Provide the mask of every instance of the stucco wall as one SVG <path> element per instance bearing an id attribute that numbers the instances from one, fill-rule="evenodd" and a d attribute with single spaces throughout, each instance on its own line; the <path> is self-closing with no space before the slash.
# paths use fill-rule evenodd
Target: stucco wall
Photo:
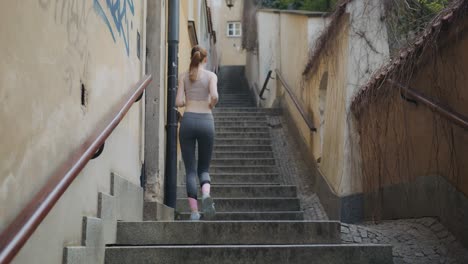
<path id="1" fill-rule="evenodd" d="M 0 114 L 2 146 L 0 150 L 0 231 L 7 227 L 20 210 L 46 182 L 51 173 L 80 145 L 101 122 L 112 106 L 118 102 L 141 77 L 144 72 L 145 44 L 145 0 L 134 0 L 122 1 L 119 6 L 109 6 L 105 0 L 67 1 L 36 0 L 27 2 L 19 1 L 6 1 L 0 11 L 2 61 L 0 63 L 0 97 L 2 102 Z M 110 171 L 115 172 L 138 185 L 143 154 L 142 150 L 143 100 L 133 106 L 126 117 L 106 142 L 105 150 L 99 158 L 90 162 L 40 226 L 16 258 L 14 263 L 61 263 L 63 247 L 67 245 L 79 245 L 81 241 L 81 228 L 82 216 L 96 216 L 98 192 L 109 193 Z M 83 85 L 87 92 L 86 107 L 81 105 L 81 90 Z M 137 57 L 137 32 L 140 33 L 140 61 Z M 123 19 L 113 18 L 112 11 L 124 13 Z"/>
<path id="2" fill-rule="evenodd" d="M 145 190 L 145 200 L 153 202 L 163 202 L 164 198 L 165 145 L 166 91 L 166 44 L 166 9 L 166 0 L 159 1 L 148 1 L 147 14 L 147 53 L 146 68 L 146 73 L 153 75 L 153 80 L 145 91 L 145 120 L 145 179 L 146 183 Z"/>
<path id="3" fill-rule="evenodd" d="M 380 89 L 386 92 L 369 101 L 370 103 L 362 108 L 362 113 L 359 117 L 359 126 L 361 133 L 361 138 L 368 138 L 361 141 L 364 168 L 369 182 L 369 187 L 385 186 L 410 182 L 420 176 L 438 175 L 445 178 L 467 197 L 468 195 L 468 165 L 466 161 L 468 136 L 465 130 L 448 121 L 421 104 L 416 105 L 402 99 L 398 88 L 386 85 Z M 464 24 L 458 23 L 456 28 L 460 33 L 451 36 L 443 35 L 443 39 L 435 45 L 428 47 L 422 59 L 418 59 L 418 64 L 409 83 L 409 87 L 421 93 L 433 101 L 446 106 L 453 111 L 468 117 L 466 82 L 468 84 L 468 52 L 466 48 L 468 44 L 468 22 L 465 18 Z"/>
<path id="4" fill-rule="evenodd" d="M 179 22 L 180 26 L 179 30 L 179 62 L 178 69 L 180 74 L 188 71 L 189 66 L 191 57 L 191 53 L 192 45 L 191 46 L 188 30 L 188 13 L 189 15 L 188 2 L 190 1 L 182 1 L 180 7 L 180 11 Z M 197 36 L 201 32 L 197 31 Z"/>
<path id="5" fill-rule="evenodd" d="M 246 65 L 246 52 L 242 48 L 242 37 L 227 37 L 227 23 L 233 21 L 237 21 L 241 22 L 242 18 L 242 13 L 244 0 L 240 0 L 234 1 L 234 6 L 230 9 L 226 6 L 226 2 L 223 0 L 211 0 L 212 11 L 214 28 L 216 32 L 218 41 L 217 46 L 217 52 L 221 66 L 232 65 Z"/>
<path id="6" fill-rule="evenodd" d="M 293 76 L 288 83 L 295 83 L 296 88 L 294 92 L 296 96 L 301 102 L 306 113 L 311 117 L 318 132 L 311 132 L 294 105 L 287 95 L 284 96 L 286 100 L 287 106 L 301 135 L 303 140 L 309 151 L 309 155 L 319 161 L 318 167 L 333 190 L 337 192 L 336 188 L 340 183 L 340 177 L 343 173 L 343 161 L 345 118 L 345 102 L 347 70 L 348 48 L 349 40 L 348 36 L 349 28 L 349 23 L 348 16 L 344 16 L 338 24 L 339 28 L 336 34 L 327 44 L 329 52 L 320 57 L 316 70 L 306 78 L 302 76 L 302 72 L 303 68 L 309 56 L 303 56 L 302 63 L 294 65 L 299 59 L 293 55 L 291 60 L 286 63 L 287 57 L 281 60 L 281 65 L 282 71 L 285 76 Z M 321 114 L 319 109 L 320 103 L 319 91 L 322 78 L 327 79 L 326 84 L 325 109 L 321 120 Z M 287 48 L 289 54 L 294 52 L 299 49 L 295 47 Z M 301 41 L 309 47 L 315 47 L 307 45 L 309 40 L 306 38 Z M 308 49 L 301 52 L 308 55 Z M 319 135 L 323 132 L 323 138 Z M 281 48 L 284 50 L 283 42 Z M 322 147 L 322 138 L 323 140 L 323 150 Z M 309 21 L 305 20 L 304 24 Z"/>
<path id="7" fill-rule="evenodd" d="M 281 37 L 280 24 L 280 15 L 276 13 L 266 12 L 258 12 L 257 16 L 258 26 L 258 32 L 262 32 L 258 36 L 258 85 L 259 93 L 261 89 L 269 71 L 273 71 L 272 77 L 275 76 L 274 71 L 280 68 L 281 56 L 281 45 L 280 41 Z M 276 100 L 277 88 L 275 80 L 270 79 L 268 83 L 267 90 L 265 91 L 263 96 L 267 100 L 261 101 L 262 107 L 271 107 Z"/>
<path id="8" fill-rule="evenodd" d="M 359 143 L 360 139 L 354 118 L 350 110 L 352 100 L 359 91 L 362 86 L 367 83 L 372 74 L 383 66 L 389 59 L 389 48 L 387 32 L 385 23 L 382 19 L 385 13 L 384 4 L 378 0 L 362 0 L 358 1 L 351 1 L 346 8 L 346 12 L 350 14 L 350 23 L 351 25 L 349 35 L 350 40 L 348 50 L 349 55 L 346 91 L 346 126 L 344 138 L 345 141 L 343 174 L 340 180 L 340 185 L 338 189 L 338 193 L 343 196 L 362 192 L 362 180 L 361 153 Z"/>
<path id="9" fill-rule="evenodd" d="M 362 192 L 361 164 L 358 134 L 350 110 L 350 101 L 374 71 L 381 67 L 388 58 L 388 46 L 385 26 L 381 19 L 383 12 L 382 2 L 375 0 L 356 0 L 348 3 L 342 15 L 336 16 L 331 33 L 325 37 L 325 43 L 313 62 L 309 59 L 310 53 L 315 51 L 316 42 L 323 32 L 327 32 L 331 18 L 308 12 L 263 10 L 258 13 L 259 48 L 258 53 L 259 75 L 256 79 L 259 86 L 263 83 L 269 68 L 274 67 L 279 68 L 285 80 L 292 90 L 304 110 L 313 121 L 318 132 L 311 132 L 296 107 L 279 82 L 270 85 L 273 89 L 267 93 L 270 97 L 264 106 L 268 107 L 273 105 L 275 100 L 279 99 L 292 119 L 313 162 L 317 161 L 319 170 L 336 196 L 345 196 Z M 307 63 L 315 65 L 313 71 L 304 76 L 302 74 Z M 275 95 L 275 85 L 279 88 Z M 275 58 L 275 49 L 279 55 Z M 275 26 L 280 30 L 275 32 Z M 277 38 L 280 43 L 274 43 Z"/>

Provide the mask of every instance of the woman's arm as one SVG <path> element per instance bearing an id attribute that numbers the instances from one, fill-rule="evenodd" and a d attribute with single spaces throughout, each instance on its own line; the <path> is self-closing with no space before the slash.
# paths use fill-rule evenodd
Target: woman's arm
<path id="1" fill-rule="evenodd" d="M 209 105 L 211 109 L 218 103 L 218 98 L 219 98 L 218 94 L 217 85 L 218 78 L 217 78 L 216 74 L 213 73 L 209 83 L 210 99 L 210 103 Z"/>
<path id="2" fill-rule="evenodd" d="M 184 83 L 183 78 L 184 80 L 185 75 L 182 75 L 181 79 L 180 77 L 178 83 L 178 88 L 176 98 L 176 106 L 179 107 L 184 107 L 185 105 L 185 92 Z"/>

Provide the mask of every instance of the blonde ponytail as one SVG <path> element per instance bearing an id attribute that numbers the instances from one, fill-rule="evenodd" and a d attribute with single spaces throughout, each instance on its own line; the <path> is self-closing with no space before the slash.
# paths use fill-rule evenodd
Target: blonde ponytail
<path id="1" fill-rule="evenodd" d="M 203 62 L 203 61 L 207 56 L 207 51 L 199 46 L 197 45 L 192 48 L 191 55 L 191 60 L 189 70 L 189 77 L 190 81 L 195 82 L 198 78 L 198 70 L 199 64 Z"/>

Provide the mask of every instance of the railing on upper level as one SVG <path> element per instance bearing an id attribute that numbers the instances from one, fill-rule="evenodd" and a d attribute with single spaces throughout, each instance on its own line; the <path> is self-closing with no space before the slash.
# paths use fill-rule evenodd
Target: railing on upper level
<path id="1" fill-rule="evenodd" d="M 408 95 L 410 95 L 415 101 L 420 103 L 424 105 L 451 122 L 464 129 L 468 131 L 468 118 L 457 112 L 453 112 L 449 110 L 443 106 L 438 104 L 417 91 L 413 89 L 407 87 L 403 85 L 392 80 L 388 79 L 387 81 L 392 85 L 396 86 L 402 90 Z M 405 95 L 405 100 L 407 100 L 406 97 Z"/>
<path id="2" fill-rule="evenodd" d="M 10 262 L 20 250 L 62 195 L 85 166 L 98 152 L 102 152 L 103 146 L 105 141 L 110 135 L 127 113 L 133 104 L 141 99 L 144 91 L 153 78 L 147 75 L 135 85 L 133 89 L 114 107 L 102 122 L 103 126 L 95 131 L 79 148 L 75 150 L 68 160 L 61 164 L 49 179 L 45 186 L 41 189 L 12 222 L 0 235 L 0 264 L 5 264 Z"/>
<path id="3" fill-rule="evenodd" d="M 299 102 L 299 101 L 294 94 L 289 86 L 286 82 L 281 73 L 277 68 L 275 71 L 278 78 L 287 92 L 297 109 L 300 113 L 303 119 L 309 128 L 311 132 L 316 132 L 317 130 L 312 121 L 312 120 L 306 113 L 303 109 Z"/>

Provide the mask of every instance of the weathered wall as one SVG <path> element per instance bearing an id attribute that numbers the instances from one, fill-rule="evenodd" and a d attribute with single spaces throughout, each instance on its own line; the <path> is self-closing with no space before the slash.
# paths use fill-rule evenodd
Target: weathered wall
<path id="1" fill-rule="evenodd" d="M 375 70 L 381 67 L 388 57 L 388 48 L 386 32 L 384 24 L 380 19 L 383 13 L 382 2 L 375 0 L 357 0 L 348 2 L 341 11 L 328 18 L 319 13 L 293 11 L 261 10 L 257 16 L 259 37 L 258 62 L 258 77 L 249 77 L 251 88 L 256 83 L 260 90 L 269 68 L 278 68 L 306 113 L 313 121 L 318 132 L 311 132 L 290 98 L 278 82 L 269 85 L 270 90 L 265 93 L 270 97 L 262 105 L 270 108 L 279 97 L 297 129 L 310 158 L 317 161 L 319 170 L 335 194 L 340 197 L 362 192 L 359 139 L 350 110 L 351 99 Z M 303 76 L 306 64 L 313 65 L 313 69 Z M 325 44 L 316 52 L 316 45 L 321 42 Z M 248 54 L 254 59 L 255 54 Z M 274 87 L 278 85 L 278 92 Z"/>
<path id="2" fill-rule="evenodd" d="M 272 78 L 275 74 L 275 69 L 280 69 L 281 60 L 284 59 L 289 67 L 294 63 L 287 59 L 290 53 L 299 58 L 304 62 L 308 57 L 303 54 L 307 54 L 326 25 L 325 13 L 317 13 L 298 11 L 285 11 L 266 9 L 262 9 L 257 12 L 258 30 L 262 34 L 258 34 L 258 49 L 247 53 L 247 57 L 246 74 L 251 88 L 255 94 L 259 94 L 269 71 L 273 71 Z M 266 100 L 260 100 L 259 103 L 262 107 L 271 107 L 278 106 L 277 93 L 277 82 L 270 80 L 263 96 Z M 291 78 L 294 79 L 295 84 L 302 83 L 301 71 L 296 68 L 291 69 L 291 72 L 296 71 Z M 288 26 L 295 26 L 300 23 L 300 30 L 293 30 L 293 36 L 288 36 L 288 32 L 282 34 L 283 30 L 290 31 Z M 301 39 L 301 44 L 295 43 L 296 40 L 290 39 L 284 39 L 281 43 L 282 37 L 292 37 Z M 284 17 L 283 28 L 279 25 Z M 302 45 L 300 49 L 296 51 L 297 45 Z M 287 46 L 282 50 L 282 44 Z M 288 20 L 297 20 L 292 22 Z"/>
<path id="3" fill-rule="evenodd" d="M 232 65 L 246 65 L 246 52 L 242 48 L 242 37 L 227 37 L 227 23 L 233 21 L 237 21 L 241 22 L 244 0 L 239 0 L 235 1 L 234 6 L 230 9 L 226 6 L 226 2 L 223 0 L 211 0 L 212 11 L 214 28 L 216 32 L 218 41 L 217 46 L 217 52 L 221 66 Z"/>
<path id="4" fill-rule="evenodd" d="M 422 104 L 404 100 L 398 87 L 391 86 L 388 82 L 369 91 L 356 112 L 361 140 L 364 186 L 366 192 L 371 193 L 367 199 L 366 218 L 403 218 L 427 216 L 439 217 L 442 223 L 449 228 L 452 233 L 466 245 L 468 245 L 468 229 L 466 225 L 468 206 L 468 166 L 466 162 L 468 137 L 466 130 L 445 119 Z M 420 57 L 406 59 L 407 63 L 397 70 L 392 72 L 385 78 L 396 80 L 446 108 L 463 116 L 468 116 L 466 83 L 468 83 L 468 20 L 465 12 L 464 20 L 457 20 L 449 26 L 444 26 L 439 39 L 428 37 L 429 41 L 423 42 L 424 51 Z"/>
<path id="5" fill-rule="evenodd" d="M 332 34 L 326 36 L 323 40 L 326 44 L 312 63 L 308 57 L 305 61 L 299 56 L 309 51 L 300 46 L 288 46 L 286 39 L 293 39 L 300 40 L 302 36 L 294 36 L 295 32 L 281 33 L 281 47 L 282 53 L 281 68 L 286 80 L 302 103 L 304 109 L 312 119 L 317 129 L 317 133 L 311 133 L 292 103 L 287 99 L 285 101 L 306 146 L 308 146 L 310 156 L 315 158 L 319 164 L 318 168 L 335 194 L 341 197 L 361 192 L 359 138 L 353 126 L 354 122 L 350 117 L 350 101 L 361 85 L 365 83 L 372 73 L 381 66 L 388 56 L 388 48 L 385 28 L 380 19 L 383 9 L 380 2 L 372 0 L 351 1 L 342 15 L 337 16 L 331 27 L 335 27 Z M 307 47 L 315 48 L 317 33 L 321 33 L 320 29 L 328 22 L 322 19 L 310 19 L 308 31 L 311 32 Z M 281 17 L 281 27 L 292 28 L 306 30 L 304 25 L 283 24 L 289 22 Z M 307 76 L 302 76 L 302 70 L 306 62 L 316 65 Z M 307 43 L 307 39 L 298 41 Z"/>
<path id="6" fill-rule="evenodd" d="M 144 28 L 146 0 L 121 0 L 120 5 L 114 6 L 103 0 L 71 1 L 36 0 L 27 2 L 19 1 L 5 2 L 0 11 L 2 61 L 0 63 L 0 97 L 2 102 L 0 114 L 2 146 L 0 150 L 0 231 L 7 227 L 20 210 L 46 182 L 51 173 L 70 155 L 101 122 L 102 118 L 144 74 L 145 40 Z M 107 141 L 103 154 L 97 159 L 90 162 L 40 226 L 16 258 L 14 263 L 61 263 L 63 247 L 67 245 L 79 245 L 81 240 L 81 229 L 82 215 L 96 216 L 98 191 L 109 193 L 110 172 L 114 171 L 138 185 L 143 154 L 142 150 L 143 102 L 134 105 L 126 117 Z M 81 93 L 82 85 L 86 90 L 86 106 L 81 106 Z M 140 60 L 137 56 L 137 32 L 140 33 Z M 114 16 L 118 13 L 123 13 L 122 17 Z"/>
<path id="7" fill-rule="evenodd" d="M 182 1 L 180 7 L 179 26 L 180 24 L 179 33 L 179 62 L 178 69 L 180 74 L 188 71 L 191 57 L 191 51 L 192 47 L 189 36 L 188 27 L 189 8 L 188 1 Z M 197 28 L 197 34 L 199 38 L 200 33 Z"/>
<path id="8" fill-rule="evenodd" d="M 327 44 L 329 52 L 321 57 L 316 71 L 312 73 L 306 81 L 303 96 L 307 101 L 307 110 L 317 128 L 317 132 L 310 134 L 304 122 L 299 123 L 302 128 L 304 138 L 309 135 L 310 141 L 308 142 L 309 152 L 318 160 L 318 168 L 334 192 L 338 194 L 337 189 L 340 183 L 340 179 L 343 172 L 344 131 L 345 127 L 345 92 L 347 73 L 348 48 L 349 42 L 349 17 L 345 15 L 341 18 L 337 25 L 339 29 L 336 34 Z"/>
<path id="9" fill-rule="evenodd" d="M 260 93 L 269 71 L 272 70 L 273 72 L 271 76 L 275 76 L 274 70 L 280 68 L 281 56 L 281 45 L 280 16 L 278 13 L 264 12 L 258 12 L 257 16 L 258 26 L 258 32 L 262 32 L 258 36 L 258 76 L 257 74 L 258 89 L 257 93 Z M 270 79 L 268 83 L 267 90 L 265 91 L 263 96 L 266 100 L 260 102 L 263 107 L 271 107 L 276 100 L 277 90 L 276 82 L 274 80 Z"/>
<path id="10" fill-rule="evenodd" d="M 147 51 L 148 49 L 146 68 L 146 73 L 153 75 L 153 80 L 146 90 L 145 96 L 145 172 L 144 170 L 146 183 L 145 190 L 145 200 L 153 202 L 163 202 L 164 198 L 165 144 L 165 126 L 166 112 L 165 108 L 166 98 L 166 19 L 166 12 L 167 6 L 165 0 L 159 1 L 147 1 L 148 6 L 147 9 L 148 13 L 147 18 Z"/>
<path id="11" fill-rule="evenodd" d="M 362 108 L 362 113 L 359 117 L 359 126 L 361 133 L 361 137 L 370 139 L 361 142 L 365 172 L 373 175 L 374 186 L 395 184 L 410 181 L 420 176 L 440 175 L 444 177 L 459 190 L 468 196 L 468 165 L 465 160 L 468 153 L 467 143 L 468 137 L 466 131 L 436 114 L 421 104 L 415 105 L 402 99 L 397 87 L 385 86 L 381 90 L 386 91 L 385 96 L 379 95 L 375 100 L 371 100 L 369 105 Z M 422 59 L 418 60 L 418 64 L 409 83 L 409 87 L 423 94 L 434 101 L 447 106 L 453 111 L 468 117 L 466 82 L 468 82 L 468 52 L 466 48 L 468 44 L 468 22 L 464 21 L 465 25 L 459 24 L 460 31 L 458 35 L 448 37 L 438 44 L 428 48 Z"/>
<path id="12" fill-rule="evenodd" d="M 344 155 L 343 174 L 340 178 L 340 185 L 337 189 L 339 195 L 344 196 L 362 192 L 362 178 L 361 155 L 359 144 L 360 139 L 353 116 L 350 110 L 352 100 L 359 91 L 363 85 L 367 83 L 372 74 L 383 66 L 389 60 L 389 48 L 387 32 L 385 23 L 382 19 L 385 13 L 384 4 L 378 0 L 361 0 L 359 1 L 352 1 L 346 5 L 346 12 L 350 14 L 350 25 L 348 55 L 349 53 L 348 66 L 345 106 L 346 112 L 346 127 L 344 131 Z"/>

